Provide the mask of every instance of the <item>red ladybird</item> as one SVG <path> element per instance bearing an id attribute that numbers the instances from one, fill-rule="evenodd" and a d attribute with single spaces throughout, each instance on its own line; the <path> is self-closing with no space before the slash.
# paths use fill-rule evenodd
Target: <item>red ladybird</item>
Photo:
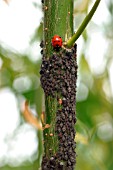
<path id="1" fill-rule="evenodd" d="M 53 48 L 57 50 L 58 48 L 59 50 L 62 46 L 62 38 L 60 36 L 56 35 L 54 35 L 54 37 L 52 39 L 52 44 Z"/>

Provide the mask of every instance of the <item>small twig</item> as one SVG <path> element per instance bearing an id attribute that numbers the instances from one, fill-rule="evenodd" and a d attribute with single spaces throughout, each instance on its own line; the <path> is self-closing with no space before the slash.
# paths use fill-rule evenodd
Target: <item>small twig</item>
<path id="1" fill-rule="evenodd" d="M 75 42 L 79 37 L 82 33 L 91 19 L 95 12 L 101 0 L 96 0 L 92 8 L 88 14 L 85 18 L 80 26 L 74 35 L 66 42 L 66 46 L 69 48 L 71 48 Z"/>

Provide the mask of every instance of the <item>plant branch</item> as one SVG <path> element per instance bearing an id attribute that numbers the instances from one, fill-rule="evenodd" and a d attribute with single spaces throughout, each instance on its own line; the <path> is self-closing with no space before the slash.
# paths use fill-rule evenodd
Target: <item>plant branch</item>
<path id="1" fill-rule="evenodd" d="M 96 0 L 92 8 L 88 14 L 85 18 L 80 26 L 74 35 L 67 41 L 66 46 L 69 48 L 71 48 L 75 42 L 79 37 L 82 33 L 91 19 L 95 12 L 101 0 Z"/>

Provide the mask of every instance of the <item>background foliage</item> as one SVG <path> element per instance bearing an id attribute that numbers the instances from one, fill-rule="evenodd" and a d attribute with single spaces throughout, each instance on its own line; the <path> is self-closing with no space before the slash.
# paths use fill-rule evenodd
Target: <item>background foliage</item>
<path id="1" fill-rule="evenodd" d="M 77 140 L 77 161 L 76 170 L 111 170 L 113 166 L 113 94 L 111 94 L 111 86 L 109 76 L 109 68 L 112 61 L 113 63 L 113 0 L 107 0 L 106 4 L 109 14 L 109 20 L 104 22 L 99 28 L 94 22 L 91 22 L 88 28 L 84 32 L 82 36 L 83 43 L 82 49 L 79 53 L 78 57 L 78 69 L 77 102 L 77 118 L 78 120 L 76 125 L 77 133 L 76 142 Z M 40 86 L 40 75 L 39 73 L 40 69 L 41 59 L 34 62 L 30 59 L 29 55 L 16 53 L 9 49 L 4 48 L 1 43 L 0 48 L 0 56 L 2 63 L 0 74 L 0 88 L 2 89 L 6 87 L 10 88 L 16 96 L 19 103 L 20 101 L 20 96 L 29 101 L 31 106 L 36 106 L 37 113 L 41 113 L 42 105 L 43 92 Z M 108 45 L 107 50 L 104 57 L 105 62 L 104 67 L 102 72 L 95 73 L 92 69 L 89 63 L 87 55 L 86 50 L 88 50 L 88 43 L 91 36 L 92 28 L 100 29 L 104 34 L 104 36 Z M 34 158 L 29 161 L 26 157 L 23 163 L 19 165 L 15 165 L 12 167 L 8 165 L 1 166 L 0 170 L 37 170 L 39 166 L 40 161 L 40 157 L 42 153 L 42 136 L 40 131 L 37 135 L 37 139 L 39 144 L 38 148 L 32 157 Z M 83 3 L 76 5 L 74 10 L 75 18 L 74 17 L 76 28 L 79 25 L 83 17 L 87 13 L 90 2 L 89 0 L 84 0 Z M 31 44 L 42 38 L 42 23 L 37 29 L 34 34 L 31 40 Z M 17 128 L 17 129 L 25 123 L 22 116 L 21 117 L 20 123 Z M 35 4 L 37 11 L 39 7 Z M 95 52 L 98 54 L 98 51 Z M 16 131 L 14 135 L 16 135 Z M 21 109 L 20 114 L 21 116 Z M 98 36 L 97 39 L 98 42 Z"/>

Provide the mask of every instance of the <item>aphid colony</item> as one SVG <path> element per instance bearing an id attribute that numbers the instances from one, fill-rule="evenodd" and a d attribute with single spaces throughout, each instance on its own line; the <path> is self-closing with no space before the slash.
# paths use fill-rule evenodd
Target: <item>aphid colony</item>
<path id="1" fill-rule="evenodd" d="M 76 155 L 75 150 L 76 144 L 74 140 L 75 136 L 75 131 L 74 126 L 76 122 L 75 113 L 76 88 L 77 73 L 76 52 L 76 43 L 73 48 L 69 51 L 65 49 L 61 51 L 59 52 L 61 53 L 55 53 L 48 59 L 47 60 L 45 55 L 43 55 L 41 68 L 40 72 L 41 76 L 41 84 L 44 91 L 46 97 L 50 96 L 54 98 L 56 97 L 56 93 L 59 94 L 57 99 L 58 103 L 58 108 L 56 113 L 56 117 L 55 132 L 58 136 L 59 145 L 57 153 L 53 155 L 49 158 L 46 157 L 46 154 L 43 158 L 42 165 L 42 170 L 74 170 L 74 166 L 76 161 Z M 52 39 L 52 42 L 53 48 L 61 48 L 62 44 L 62 40 L 61 37 L 57 37 L 55 35 Z M 47 142 L 46 140 L 45 143 Z"/>

